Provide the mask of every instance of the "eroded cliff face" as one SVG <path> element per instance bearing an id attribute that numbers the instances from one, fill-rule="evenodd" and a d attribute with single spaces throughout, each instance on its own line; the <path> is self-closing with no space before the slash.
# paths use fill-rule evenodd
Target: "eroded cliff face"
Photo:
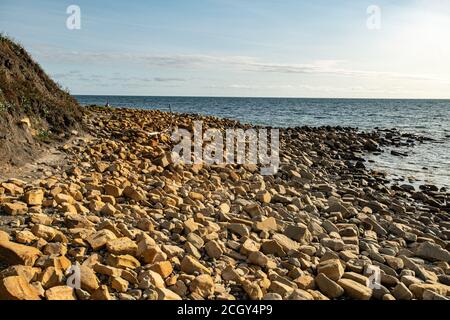
<path id="1" fill-rule="evenodd" d="M 35 157 L 36 153 L 41 149 L 43 144 L 51 142 L 58 138 L 62 138 L 72 128 L 78 127 L 81 117 L 81 111 L 76 101 L 46 74 L 22 47 L 4 36 L 0 35 L 0 161 L 0 165 L 10 164 L 15 165 L 24 163 Z"/>

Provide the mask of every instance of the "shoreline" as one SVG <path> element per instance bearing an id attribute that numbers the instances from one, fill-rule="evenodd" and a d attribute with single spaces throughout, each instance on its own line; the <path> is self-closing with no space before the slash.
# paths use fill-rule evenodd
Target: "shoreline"
<path id="1" fill-rule="evenodd" d="M 393 132 L 356 132 L 355 128 L 323 127 L 280 128 L 280 171 L 274 176 L 261 176 L 254 168 L 245 165 L 181 166 L 171 164 L 165 153 L 171 149 L 170 137 L 165 134 L 148 139 L 148 133 L 176 126 L 188 128 L 193 120 L 199 119 L 208 125 L 221 128 L 250 127 L 233 120 L 201 115 L 172 113 L 155 110 L 93 107 L 84 107 L 88 137 L 82 136 L 59 148 L 67 157 L 66 163 L 44 172 L 41 179 L 29 183 L 16 180 L 0 181 L 0 261 L 6 265 L 0 266 L 0 299 L 15 294 L 11 288 L 2 289 L 2 273 L 23 278 L 28 296 L 36 298 L 153 299 L 295 299 L 318 300 L 344 297 L 354 299 L 439 299 L 450 295 L 450 252 L 450 193 L 429 186 L 423 190 L 413 190 L 407 185 L 389 186 L 383 174 L 366 168 L 362 160 L 366 152 L 381 152 L 384 147 L 394 145 L 401 139 L 422 139 Z M 72 290 L 65 285 L 64 271 L 77 261 L 87 267 L 83 271 L 91 283 L 82 283 L 81 289 Z M 381 269 L 381 287 L 373 289 L 364 285 L 369 279 L 368 265 Z M 20 270 L 30 271 L 33 275 L 26 278 Z M 23 265 L 22 269 L 10 266 Z"/>

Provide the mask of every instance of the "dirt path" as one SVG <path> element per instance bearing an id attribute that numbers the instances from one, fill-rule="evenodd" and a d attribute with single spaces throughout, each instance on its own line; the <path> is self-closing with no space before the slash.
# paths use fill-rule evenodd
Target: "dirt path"
<path id="1" fill-rule="evenodd" d="M 76 140 L 89 138 L 93 138 L 87 134 L 82 136 L 75 136 L 64 142 L 50 146 L 37 157 L 35 161 L 26 164 L 22 166 L 13 166 L 4 164 L 0 166 L 0 180 L 6 180 L 12 178 L 19 179 L 28 182 L 48 176 L 51 176 L 56 169 L 67 164 L 68 154 L 62 150 L 62 146 L 69 144 L 73 144 Z"/>

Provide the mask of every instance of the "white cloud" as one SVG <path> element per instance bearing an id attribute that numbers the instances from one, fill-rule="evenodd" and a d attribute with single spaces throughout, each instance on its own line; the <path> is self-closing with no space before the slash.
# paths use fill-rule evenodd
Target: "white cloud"
<path id="1" fill-rule="evenodd" d="M 140 63 L 149 68 L 154 67 L 163 68 L 168 70 L 189 69 L 197 70 L 210 69 L 217 70 L 219 67 L 227 71 L 242 71 L 262 73 L 294 74 L 315 75 L 332 75 L 344 77 L 386 79 L 403 79 L 407 80 L 436 81 L 450 83 L 450 79 L 444 79 L 431 74 L 418 75 L 411 73 L 404 73 L 392 72 L 388 70 L 365 70 L 355 69 L 349 66 L 343 66 L 349 64 L 345 61 L 339 60 L 323 60 L 313 61 L 309 63 L 282 63 L 269 61 L 265 61 L 257 57 L 241 56 L 224 56 L 200 54 L 192 55 L 161 55 L 126 53 L 84 52 L 59 50 L 42 50 L 42 48 L 35 52 L 40 59 L 50 59 L 51 61 L 72 62 L 85 62 L 100 64 L 115 64 L 120 63 L 123 65 Z M 161 82 L 168 81 L 182 81 L 185 79 L 177 78 L 167 78 L 157 77 L 152 80 Z"/>

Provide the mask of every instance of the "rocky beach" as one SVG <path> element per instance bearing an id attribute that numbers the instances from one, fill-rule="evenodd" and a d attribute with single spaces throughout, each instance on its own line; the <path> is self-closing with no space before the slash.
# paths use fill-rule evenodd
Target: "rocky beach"
<path id="1" fill-rule="evenodd" d="M 367 168 L 364 157 L 402 143 L 415 143 L 423 138 L 386 130 L 364 132 L 342 127 L 305 127 L 280 129 L 280 170 L 274 175 L 262 176 L 255 165 L 183 165 L 172 163 L 170 153 L 173 147 L 169 132 L 176 127 L 190 129 L 194 120 L 202 120 L 204 128 L 251 128 L 236 121 L 207 116 L 172 113 L 155 110 L 138 110 L 89 106 L 83 108 L 82 128 L 65 134 L 66 141 L 55 146 L 58 161 L 35 159 L 35 165 L 15 175 L 0 173 L 0 299 L 95 300 L 199 300 L 203 299 L 226 300 L 347 300 L 448 300 L 450 296 L 450 194 L 448 190 L 432 185 L 422 185 L 419 189 L 407 184 L 392 185 L 383 173 Z M 70 284 L 74 266 L 78 266 L 80 285 L 78 289 Z M 25 130 L 34 130 L 30 123 Z"/>

